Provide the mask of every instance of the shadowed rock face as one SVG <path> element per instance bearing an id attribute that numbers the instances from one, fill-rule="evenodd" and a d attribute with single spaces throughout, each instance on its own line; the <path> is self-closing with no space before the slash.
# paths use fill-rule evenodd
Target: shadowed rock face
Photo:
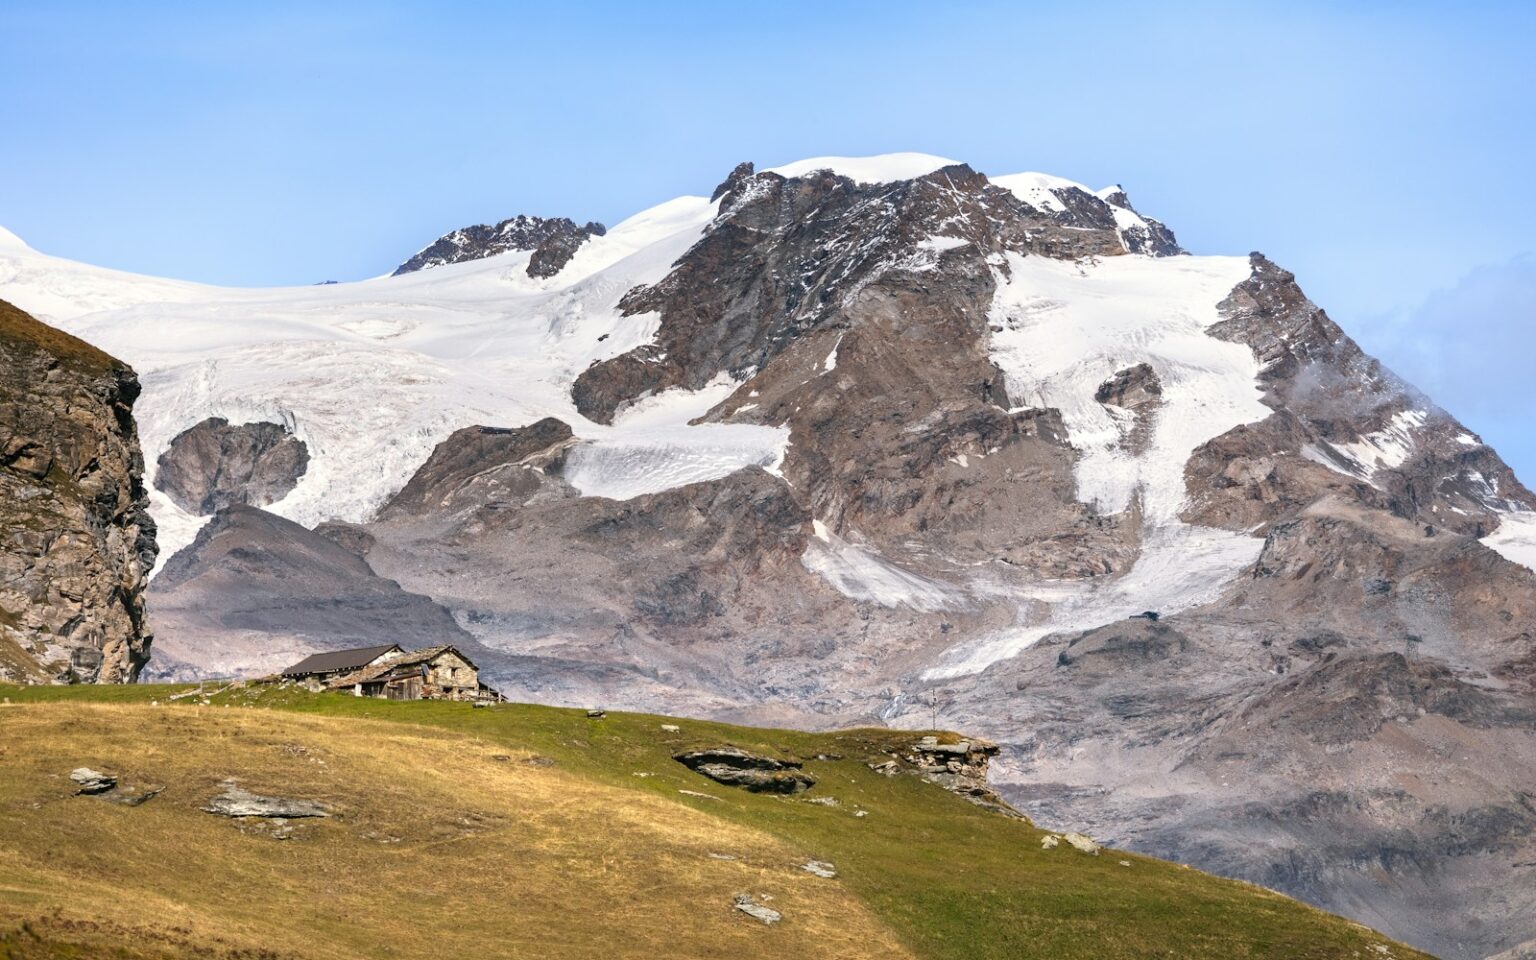
<path id="1" fill-rule="evenodd" d="M 574 439 L 569 425 L 553 418 L 546 418 L 527 427 L 514 429 L 474 426 L 458 430 L 436 447 L 426 463 L 415 473 L 405 487 L 380 510 L 381 517 L 420 515 L 430 510 L 450 507 L 454 497 L 468 485 L 487 476 L 488 471 L 543 465 L 560 457 Z"/>
<path id="2" fill-rule="evenodd" d="M 283 498 L 294 488 L 307 470 L 309 459 L 307 446 L 280 424 L 264 422 L 233 425 L 221 418 L 208 418 L 176 436 L 159 459 L 154 484 L 181 508 L 196 515 L 210 515 L 230 505 L 266 506 Z"/>
<path id="3" fill-rule="evenodd" d="M 377 643 L 382 637 L 410 648 L 447 643 L 459 646 L 474 657 L 475 644 L 446 611 L 427 598 L 404 591 L 395 583 L 377 576 L 362 557 L 329 538 L 256 508 L 232 505 L 214 516 L 191 544 L 170 559 L 151 587 L 154 620 L 165 633 L 165 643 L 157 648 L 150 675 L 166 679 L 272 673 L 312 653 Z"/>
<path id="4" fill-rule="evenodd" d="M 579 226 L 568 218 L 545 218 L 520 215 L 493 225 L 477 225 L 457 230 L 442 237 L 413 256 L 394 271 L 395 276 L 439 266 L 476 260 L 511 251 L 533 251 L 526 272 L 531 277 L 547 278 L 557 274 L 586 240 L 593 236 L 604 236 L 607 229 L 596 221 Z"/>
<path id="5" fill-rule="evenodd" d="M 133 682 L 148 658 L 151 640 L 144 617 L 144 583 L 157 554 L 141 476 L 143 464 L 131 411 L 140 385 L 128 366 L 0 301 L 0 531 L 0 680 L 37 681 Z"/>

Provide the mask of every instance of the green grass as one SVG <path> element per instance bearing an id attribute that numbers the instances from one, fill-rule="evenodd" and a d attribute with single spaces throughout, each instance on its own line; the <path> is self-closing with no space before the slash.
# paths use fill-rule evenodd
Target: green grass
<path id="1" fill-rule="evenodd" d="M 520 705 L 481 709 L 450 703 L 397 703 L 251 687 L 214 696 L 209 706 L 165 701 L 178 687 L 0 687 L 14 705 L 0 710 L 0 727 L 8 715 L 91 704 L 120 705 L 149 737 L 155 715 L 190 715 L 212 724 L 277 720 L 296 714 L 324 722 L 317 730 L 367 747 L 378 729 L 437 732 L 436 736 L 554 760 L 554 770 L 620 807 L 636 804 L 737 831 L 738 843 L 765 845 L 837 864 L 836 889 L 853 904 L 808 902 L 801 907 L 830 923 L 865 924 L 863 911 L 916 957 L 962 960 L 1137 957 L 1318 958 L 1424 956 L 1361 927 L 1268 891 L 1140 856 L 1107 850 L 1093 858 L 1064 845 L 1045 851 L 1032 824 L 983 810 L 915 776 L 881 777 L 865 765 L 920 734 L 867 729 L 821 734 L 739 727 L 638 714 L 613 714 L 595 721 L 581 711 Z M 723 743 L 800 758 L 819 782 L 807 797 L 836 797 L 837 807 L 745 793 L 714 784 L 670 759 L 680 749 Z M 5 831 L 26 825 L 24 816 L 0 821 L 0 853 L 20 842 Z M 793 929 L 801 919 L 785 905 L 786 921 L 774 928 L 747 929 L 754 938 Z M 850 955 L 891 956 L 889 946 Z M 672 922 L 686 925 L 703 921 L 686 912 Z M 719 799 L 694 798 L 678 791 L 693 790 Z M 679 725 L 677 734 L 661 730 L 663 722 Z M 589 946 L 612 952 L 612 942 Z M 373 955 L 360 943 L 354 955 Z"/>

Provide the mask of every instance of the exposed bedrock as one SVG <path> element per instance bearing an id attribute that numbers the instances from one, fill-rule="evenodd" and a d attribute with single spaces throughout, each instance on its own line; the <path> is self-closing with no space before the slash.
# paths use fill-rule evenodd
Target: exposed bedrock
<path id="1" fill-rule="evenodd" d="M 282 423 L 258 422 L 233 425 L 221 417 L 204 420 L 174 437 L 158 461 L 154 484 L 181 508 L 196 515 L 210 515 L 230 505 L 266 506 L 282 499 L 295 487 L 308 468 L 309 456 L 306 444 L 292 435 Z"/>
<path id="2" fill-rule="evenodd" d="M 140 389 L 135 373 L 123 363 L 0 300 L 0 530 L 0 680 L 132 683 L 149 657 L 151 638 L 145 622 L 144 585 L 157 553 L 142 480 L 143 461 L 131 411 Z"/>
<path id="3" fill-rule="evenodd" d="M 529 277 L 548 278 L 559 273 L 583 243 L 594 236 L 603 236 L 607 229 L 594 221 L 581 226 L 568 218 L 548 218 L 520 215 L 491 225 L 481 224 L 453 231 L 419 251 L 393 271 L 396 276 L 430 268 L 476 260 L 512 251 L 532 251 L 526 272 Z"/>

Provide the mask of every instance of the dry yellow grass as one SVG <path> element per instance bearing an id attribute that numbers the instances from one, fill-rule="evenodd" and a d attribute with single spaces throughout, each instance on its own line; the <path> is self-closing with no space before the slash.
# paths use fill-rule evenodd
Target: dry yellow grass
<path id="1" fill-rule="evenodd" d="M 814 852 L 647 792 L 596 782 L 477 739 L 416 726 L 233 708 L 180 708 L 59 703 L 0 708 L 0 929 L 28 924 L 52 944 L 74 944 L 83 958 L 110 947 L 125 957 L 194 954 L 285 958 L 424 957 L 592 958 L 797 956 L 831 958 L 910 957 L 886 926 L 836 880 L 819 879 L 798 869 Z M 299 823 L 295 839 L 280 841 L 198 808 L 218 791 L 220 777 L 234 777 L 252 791 L 323 800 L 340 816 Z M 67 773 L 79 765 L 111 770 L 128 786 L 164 784 L 164 794 L 137 808 L 74 795 Z M 785 914 L 785 921 L 768 927 L 731 908 L 736 892 L 751 892 Z"/>

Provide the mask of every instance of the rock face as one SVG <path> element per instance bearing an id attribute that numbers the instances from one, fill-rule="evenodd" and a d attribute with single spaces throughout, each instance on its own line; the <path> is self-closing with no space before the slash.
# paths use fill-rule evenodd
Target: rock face
<path id="1" fill-rule="evenodd" d="M 183 509 L 195 515 L 209 515 L 232 505 L 266 506 L 280 500 L 292 490 L 307 470 L 309 459 L 307 447 L 281 424 L 262 422 L 233 425 L 221 418 L 208 418 L 176 436 L 159 459 L 154 484 Z"/>
<path id="2" fill-rule="evenodd" d="M 568 218 L 545 218 L 520 215 L 492 225 L 477 225 L 457 230 L 442 237 L 407 260 L 393 272 L 396 276 L 434 267 L 480 259 L 511 251 L 533 251 L 526 272 L 529 277 L 546 278 L 558 274 L 579 247 L 591 237 L 604 235 L 606 231 L 602 224 L 594 222 L 579 226 Z"/>
<path id="3" fill-rule="evenodd" d="M 132 682 L 148 659 L 151 641 L 144 613 L 144 583 L 157 555 L 142 479 L 142 460 L 131 409 L 140 387 L 133 370 L 118 361 L 0 301 L 0 527 L 6 532 L 0 551 L 0 678 L 16 681 Z"/>

